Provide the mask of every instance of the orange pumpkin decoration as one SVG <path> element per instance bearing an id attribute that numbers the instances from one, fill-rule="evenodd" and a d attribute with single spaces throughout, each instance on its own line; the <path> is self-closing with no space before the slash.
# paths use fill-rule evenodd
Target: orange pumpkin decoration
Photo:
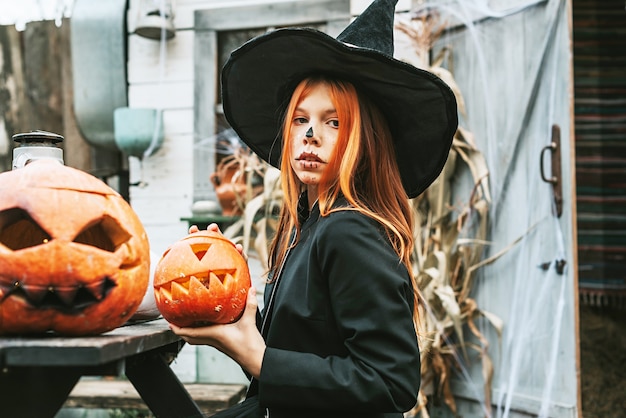
<path id="1" fill-rule="evenodd" d="M 180 327 L 230 323 L 239 319 L 245 307 L 248 290 L 251 286 L 250 273 L 246 262 L 233 243 L 219 233 L 207 230 L 193 233 L 176 242 L 165 251 L 155 269 L 154 282 L 155 296 L 157 307 L 166 320 Z"/>
<path id="2" fill-rule="evenodd" d="M 0 173 L 0 334 L 30 334 L 51 331 L 66 335 L 93 335 L 111 330 L 125 323 L 133 314 L 141 302 L 148 286 L 150 265 L 148 239 L 140 220 L 125 200 L 115 191 L 94 176 L 51 160 L 36 160 L 19 169 Z"/>

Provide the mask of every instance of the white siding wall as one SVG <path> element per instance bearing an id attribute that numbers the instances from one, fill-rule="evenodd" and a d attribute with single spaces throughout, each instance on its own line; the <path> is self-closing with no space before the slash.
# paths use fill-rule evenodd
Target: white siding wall
<path id="1" fill-rule="evenodd" d="M 128 85 L 129 108 L 154 108 L 163 110 L 164 140 L 162 146 L 151 156 L 141 161 L 131 157 L 129 163 L 131 183 L 141 182 L 142 186 L 130 187 L 131 204 L 141 219 L 146 229 L 153 253 L 158 257 L 172 243 L 185 235 L 188 225 L 181 218 L 190 216 L 193 199 L 193 138 L 194 32 L 194 10 L 225 6 L 231 7 L 236 3 L 267 3 L 263 0 L 173 0 L 176 32 L 176 36 L 163 45 L 158 41 L 143 38 L 133 34 L 139 11 L 139 0 L 131 0 L 129 4 L 128 21 L 129 32 L 128 45 Z M 236 364 L 226 357 L 212 352 L 209 367 L 203 362 L 202 367 L 198 367 L 198 358 L 211 349 L 185 346 L 173 366 L 182 381 L 194 381 L 245 382 L 245 378 Z M 370 4 L 371 0 L 351 0 L 351 13 L 356 16 Z M 396 11 L 409 10 L 412 0 L 400 0 Z M 252 264 L 253 276 L 260 271 L 258 266 Z"/>

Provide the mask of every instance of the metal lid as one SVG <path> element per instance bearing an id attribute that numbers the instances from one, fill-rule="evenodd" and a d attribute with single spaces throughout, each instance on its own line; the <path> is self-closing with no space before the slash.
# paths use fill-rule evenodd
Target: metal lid
<path id="1" fill-rule="evenodd" d="M 27 133 L 21 133 L 13 135 L 12 138 L 14 141 L 20 143 L 22 146 L 27 145 L 33 145 L 37 143 L 55 144 L 63 141 L 64 137 L 60 135 L 53 133 L 45 131 L 39 130 L 35 130 Z"/>

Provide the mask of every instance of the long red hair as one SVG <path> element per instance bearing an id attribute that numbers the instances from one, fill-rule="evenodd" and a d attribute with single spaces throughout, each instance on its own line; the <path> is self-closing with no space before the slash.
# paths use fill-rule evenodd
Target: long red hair
<path id="1" fill-rule="evenodd" d="M 391 244 L 411 276 L 416 296 L 417 291 L 412 272 L 411 261 L 414 239 L 412 234 L 413 214 L 399 174 L 392 138 L 385 118 L 375 105 L 364 95 L 360 94 L 352 84 L 345 81 L 316 76 L 307 78 L 300 82 L 295 89 L 286 110 L 282 130 L 281 184 L 284 195 L 284 202 L 276 235 L 270 249 L 270 270 L 280 265 L 290 245 L 290 231 L 295 230 L 297 243 L 300 234 L 297 205 L 303 187 L 290 165 L 291 141 L 290 134 L 295 110 L 301 101 L 318 85 L 327 86 L 339 120 L 338 137 L 334 150 L 318 186 L 318 201 L 321 217 L 342 209 L 358 211 L 374 219 L 384 226 Z M 341 195 L 349 202 L 350 207 L 333 208 L 334 203 Z M 417 296 L 415 302 L 415 312 L 417 312 Z"/>

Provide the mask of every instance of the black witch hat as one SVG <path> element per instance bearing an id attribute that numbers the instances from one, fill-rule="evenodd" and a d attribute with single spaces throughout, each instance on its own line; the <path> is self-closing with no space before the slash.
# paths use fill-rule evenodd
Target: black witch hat
<path id="1" fill-rule="evenodd" d="M 434 74 L 393 58 L 393 28 L 396 0 L 376 0 L 335 39 L 322 32 L 308 28 L 293 28 L 279 29 L 252 39 L 233 52 L 222 70 L 222 101 L 226 118 L 240 138 L 261 158 L 276 167 L 280 167 L 281 140 L 279 136 L 283 115 L 292 93 L 298 83 L 308 75 L 323 74 L 351 82 L 377 105 L 387 119 L 394 141 L 397 160 L 404 188 L 409 197 L 415 197 L 425 190 L 437 177 L 445 164 L 457 125 L 457 105 L 454 95 L 448 86 Z"/>

